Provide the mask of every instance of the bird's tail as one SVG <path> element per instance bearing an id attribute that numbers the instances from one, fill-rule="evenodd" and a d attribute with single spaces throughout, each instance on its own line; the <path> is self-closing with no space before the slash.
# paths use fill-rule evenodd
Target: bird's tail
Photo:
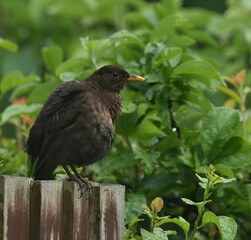
<path id="1" fill-rule="evenodd" d="M 57 166 L 53 161 L 49 162 L 51 164 L 48 164 L 48 161 L 30 160 L 28 162 L 28 176 L 34 178 L 34 180 L 53 180 L 54 178 L 53 173 Z"/>

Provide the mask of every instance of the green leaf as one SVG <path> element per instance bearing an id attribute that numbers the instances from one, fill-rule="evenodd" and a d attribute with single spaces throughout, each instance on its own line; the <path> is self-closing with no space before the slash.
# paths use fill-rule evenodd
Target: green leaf
<path id="1" fill-rule="evenodd" d="M 226 164 L 218 163 L 220 164 L 216 164 L 215 167 L 216 171 L 221 175 L 225 176 L 229 178 L 233 178 L 235 177 L 235 173 L 234 172 L 230 167 L 225 165 Z"/>
<path id="2" fill-rule="evenodd" d="M 60 74 L 60 78 L 63 82 L 75 80 L 75 78 L 76 78 L 78 74 L 73 72 L 65 72 Z"/>
<path id="3" fill-rule="evenodd" d="M 25 83 L 21 85 L 14 88 L 9 98 L 10 101 L 14 101 L 12 100 L 25 96 L 31 92 L 38 84 L 38 82 L 33 82 L 35 81 L 31 82 Z"/>
<path id="4" fill-rule="evenodd" d="M 208 183 L 208 179 L 206 178 L 204 178 L 200 176 L 197 174 L 195 174 L 200 181 L 200 186 L 204 189 L 206 189 L 206 187 Z"/>
<path id="5" fill-rule="evenodd" d="M 217 107 L 207 115 L 203 121 L 202 125 L 201 134 L 199 141 L 201 144 L 204 156 L 208 161 L 210 163 L 214 162 L 215 158 L 229 139 L 232 137 L 239 124 L 239 112 L 236 110 L 224 107 Z"/>
<path id="6" fill-rule="evenodd" d="M 220 230 L 222 238 L 222 240 L 234 240 L 237 232 L 237 225 L 234 219 L 226 216 L 218 216 L 219 221 L 220 225 Z"/>
<path id="7" fill-rule="evenodd" d="M 230 179 L 224 178 L 219 176 L 215 174 L 211 175 L 209 175 L 210 181 L 211 181 L 213 185 L 221 183 L 229 183 L 235 181 L 235 180 L 234 178 Z"/>
<path id="8" fill-rule="evenodd" d="M 126 30 L 121 30 L 110 36 L 110 41 L 115 43 L 115 46 L 121 44 L 135 44 L 141 48 L 142 49 L 144 49 L 145 46 L 143 42 L 135 35 Z"/>
<path id="9" fill-rule="evenodd" d="M 210 185 L 213 185 L 221 183 L 229 183 L 234 181 L 237 179 L 233 178 L 229 179 L 221 177 L 214 173 L 215 169 L 215 168 L 211 165 L 213 168 L 206 173 L 208 179 L 210 183 Z M 212 170 L 214 171 L 211 171 Z"/>
<path id="10" fill-rule="evenodd" d="M 167 39 L 174 34 L 174 28 L 181 25 L 183 23 L 184 19 L 176 16 L 175 15 L 171 15 L 164 18 L 160 21 L 158 23 L 154 28 L 154 29 L 151 35 L 151 39 L 153 42 L 156 41 L 162 40 L 162 41 Z"/>
<path id="11" fill-rule="evenodd" d="M 43 48 L 42 50 L 42 54 L 43 60 L 47 68 L 50 72 L 55 74 L 56 72 L 57 67 L 59 66 L 63 59 L 63 52 L 61 48 L 61 47 L 54 45 L 55 46 L 47 47 Z"/>
<path id="12" fill-rule="evenodd" d="M 22 105 L 11 105 L 4 110 L 1 116 L 1 120 L 0 125 L 2 125 L 8 121 L 12 118 L 18 116 L 22 114 L 26 114 L 35 113 L 41 109 L 42 105 L 40 104 L 33 104 L 28 106 Z"/>
<path id="13" fill-rule="evenodd" d="M 132 218 L 134 219 L 129 218 L 132 220 L 129 222 L 129 228 L 133 227 L 133 226 L 139 222 L 143 222 L 144 220 L 145 219 L 141 219 L 137 217 Z"/>
<path id="14" fill-rule="evenodd" d="M 45 102 L 45 101 L 51 93 L 59 84 L 59 82 L 54 82 L 51 81 L 43 83 L 35 87 L 28 97 L 27 101 L 29 104 L 34 103 L 41 103 Z"/>
<path id="15" fill-rule="evenodd" d="M 90 62 L 86 60 L 83 58 L 71 58 L 73 59 L 68 59 L 68 60 L 62 63 L 57 67 L 56 71 L 56 75 L 57 77 L 61 77 L 64 73 L 72 72 L 79 75 L 82 73 L 83 73 L 83 69 L 90 66 Z"/>
<path id="16" fill-rule="evenodd" d="M 91 65 L 97 67 L 97 59 L 101 58 L 101 59 L 110 54 L 111 54 L 111 43 L 110 43 L 109 39 L 91 40 L 87 37 L 80 39 L 82 45 L 84 49 L 87 54 L 87 56 L 90 60 Z"/>
<path id="17" fill-rule="evenodd" d="M 195 168 L 197 159 L 196 158 L 191 152 L 189 148 L 188 150 L 188 146 L 182 146 L 180 149 L 181 153 L 179 157 L 180 160 L 186 165 L 192 168 Z"/>
<path id="18" fill-rule="evenodd" d="M 223 164 L 234 169 L 237 168 L 242 168 L 251 165 L 251 143 L 247 141 L 240 137 L 232 137 L 226 142 L 224 146 L 218 154 L 215 161 L 216 162 Z"/>
<path id="19" fill-rule="evenodd" d="M 167 238 L 168 233 L 162 229 L 157 227 L 155 228 L 154 229 L 153 233 L 150 232 L 146 230 L 141 228 L 140 230 L 142 237 L 143 240 L 168 240 L 168 236 Z"/>
<path id="20" fill-rule="evenodd" d="M 198 29 L 200 29 L 208 25 L 211 19 L 216 17 L 217 15 L 217 13 L 204 8 L 190 8 L 189 11 L 182 11 L 182 16 L 184 16 L 184 18 L 188 19 L 190 23 L 191 23 L 198 27 Z M 204 34 L 204 31 L 203 32 Z"/>
<path id="21" fill-rule="evenodd" d="M 167 135 L 151 121 L 145 117 L 138 126 L 137 130 L 135 131 L 135 135 L 141 142 L 147 144 L 151 144 L 147 141 L 151 141 L 150 142 L 157 137 L 163 137 Z"/>
<path id="22" fill-rule="evenodd" d="M 130 223 L 131 225 L 131 221 L 132 217 L 134 219 L 142 213 L 142 210 L 140 206 L 145 202 L 147 201 L 145 196 L 143 194 L 133 193 L 128 193 L 126 199 L 125 207 L 126 217 L 126 223 Z"/>
<path id="23" fill-rule="evenodd" d="M 185 198 L 181 198 L 182 201 L 189 205 L 197 206 L 197 208 L 200 208 L 210 202 L 212 201 L 210 200 L 209 200 L 202 202 L 195 202 L 189 199 Z"/>
<path id="24" fill-rule="evenodd" d="M 134 103 L 134 99 L 136 99 L 140 97 L 140 95 L 139 94 L 135 92 L 129 91 L 125 89 L 121 94 L 123 101 L 122 100 L 123 105 L 122 110 L 124 113 L 130 113 L 134 112 L 137 108 L 136 104 Z"/>
<path id="25" fill-rule="evenodd" d="M 0 38 L 0 47 L 1 47 L 12 52 L 16 52 L 18 48 L 18 45 L 15 43 L 6 39 Z"/>
<path id="26" fill-rule="evenodd" d="M 11 173 L 19 176 L 23 176 L 27 174 L 27 164 L 26 166 L 27 158 L 27 154 L 23 152 L 19 152 L 15 154 L 14 157 L 12 155 L 11 158 L 3 165 L 4 166 L 0 168 L 0 173 L 1 175 L 6 174 L 6 175 Z"/>
<path id="27" fill-rule="evenodd" d="M 130 114 L 123 114 L 121 115 L 116 123 L 116 130 L 117 134 L 121 134 L 123 136 L 129 136 L 134 133 L 137 129 L 137 114 L 134 112 Z M 128 124 L 129 123 L 131 124 Z"/>
<path id="28" fill-rule="evenodd" d="M 185 198 L 181 198 L 182 201 L 189 205 L 195 205 L 195 207 L 197 203 L 196 203 L 193 201 L 189 199 Z"/>
<path id="29" fill-rule="evenodd" d="M 145 44 L 138 38 L 133 34 L 129 32 L 126 30 L 122 30 L 118 32 L 117 32 L 109 37 L 109 40 L 112 47 L 110 47 L 110 58 L 112 59 L 116 58 L 116 62 L 122 66 L 127 67 L 127 66 L 134 67 L 139 65 L 140 58 L 142 57 L 145 46 Z"/>
<path id="30" fill-rule="evenodd" d="M 146 166 L 145 172 L 148 174 L 149 174 L 155 169 L 156 161 L 159 157 L 160 156 L 160 152 L 157 151 L 151 152 L 135 151 L 135 159 L 140 159 L 140 162 Z"/>
<path id="31" fill-rule="evenodd" d="M 186 36 L 173 35 L 173 37 L 172 35 L 167 43 L 167 46 L 174 46 L 174 45 L 178 47 L 184 48 L 194 44 L 195 42 L 195 40 L 190 37 Z"/>
<path id="32" fill-rule="evenodd" d="M 157 47 L 157 52 L 155 48 L 151 50 L 154 52 L 151 54 L 155 54 L 155 57 L 152 64 L 152 67 L 157 70 L 162 70 L 160 69 L 164 67 L 163 66 L 167 65 L 167 63 L 173 68 L 177 66 L 179 63 L 182 57 L 182 49 L 180 48 L 173 48 L 175 47 L 165 48 L 167 47 L 161 44 L 158 44 Z M 151 48 L 148 49 L 148 50 L 149 51 Z M 148 53 L 149 55 L 149 52 Z"/>
<path id="33" fill-rule="evenodd" d="M 182 228 L 182 230 L 185 232 L 186 236 L 189 232 L 190 227 L 190 223 L 185 220 L 185 219 L 181 217 L 176 218 L 162 217 L 160 221 L 156 223 L 156 227 L 163 225 L 161 224 L 169 223 L 173 223 L 177 225 Z"/>
<path id="34" fill-rule="evenodd" d="M 203 111 L 208 111 L 212 110 L 213 105 L 212 104 L 206 97 L 204 93 L 202 93 L 200 89 L 192 87 L 189 88 L 189 91 L 184 91 L 184 87 L 182 90 L 182 85 L 180 86 L 178 86 L 181 92 L 181 96 L 180 94 L 179 99 L 181 102 L 185 102 L 187 105 L 192 107 L 198 109 L 198 111 L 205 110 Z"/>
<path id="35" fill-rule="evenodd" d="M 209 48 L 210 46 L 210 45 L 214 47 L 217 47 L 218 42 L 216 41 L 218 40 L 214 39 L 212 35 L 210 35 L 207 33 L 203 31 L 203 32 L 199 30 L 192 30 L 189 32 L 189 36 L 196 40 L 197 43 L 203 43 L 208 45 Z"/>
<path id="36" fill-rule="evenodd" d="M 232 218 L 225 216 L 216 216 L 213 212 L 209 211 L 208 211 L 204 213 L 202 220 L 202 224 L 204 225 L 210 223 L 214 223 L 218 228 L 220 232 L 222 239 L 223 240 L 234 240 L 236 235 L 237 230 L 237 226 L 236 222 Z"/>
<path id="37" fill-rule="evenodd" d="M 192 60 L 184 63 L 175 68 L 173 72 L 173 76 L 182 75 L 196 75 L 209 79 L 216 80 L 216 81 L 221 83 L 224 84 L 224 83 L 221 77 L 212 65 L 204 61 Z"/>
<path id="38" fill-rule="evenodd" d="M 27 83 L 37 80 L 37 78 L 35 75 L 27 76 L 23 76 L 22 72 L 17 70 L 15 70 L 10 72 L 6 75 L 4 77 L 1 81 L 1 92 L 4 93 L 11 89 L 15 88 L 16 87 L 24 84 Z"/>
<path id="39" fill-rule="evenodd" d="M 214 213 L 210 211 L 206 211 L 203 215 L 202 220 L 202 224 L 204 225 L 210 223 L 214 223 L 219 229 L 220 222 L 219 224 L 219 219 L 217 217 Z"/>
<path id="40" fill-rule="evenodd" d="M 182 49 L 180 48 L 167 48 L 167 52 L 166 55 L 167 59 L 169 62 L 172 68 L 176 67 L 179 63 L 181 59 L 182 55 Z"/>

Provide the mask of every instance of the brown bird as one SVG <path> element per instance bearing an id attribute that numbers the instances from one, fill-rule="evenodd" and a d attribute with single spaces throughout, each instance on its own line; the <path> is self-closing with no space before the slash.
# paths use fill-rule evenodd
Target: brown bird
<path id="1" fill-rule="evenodd" d="M 25 150 L 29 157 L 29 160 L 34 169 L 34 178 L 42 180 L 53 179 L 53 173 L 57 166 L 61 165 L 70 178 L 75 178 L 80 179 L 81 177 L 76 170 L 74 166 L 84 166 L 89 165 L 103 158 L 113 145 L 115 133 L 115 121 L 121 109 L 121 99 L 120 92 L 128 82 L 135 81 L 144 81 L 143 77 L 137 75 L 133 76 L 123 69 L 115 66 L 108 65 L 99 69 L 84 81 L 71 81 L 63 84 L 56 88 L 45 103 L 34 124 L 30 130 L 28 139 L 25 148 Z M 75 177 L 70 173 L 69 166 L 75 174 Z"/>

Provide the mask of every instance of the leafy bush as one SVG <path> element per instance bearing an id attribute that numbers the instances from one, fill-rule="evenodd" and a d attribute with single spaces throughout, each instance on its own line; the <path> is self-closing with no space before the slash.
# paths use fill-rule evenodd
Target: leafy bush
<path id="1" fill-rule="evenodd" d="M 251 229 L 249 225 L 251 200 L 250 175 L 251 156 L 250 79 L 250 23 L 249 19 L 251 6 L 247 1 L 232 0 L 228 2 L 228 7 L 222 15 L 203 9 L 181 7 L 181 2 L 177 0 L 164 0 L 153 3 L 142 1 L 105 1 L 101 3 L 76 0 L 70 3 L 66 1 L 29 1 L 26 7 L 17 0 L 11 2 L 6 0 L 1 3 L 1 10 L 3 18 L 0 43 L 1 65 L 0 69 L 1 79 L 0 85 L 1 133 L 0 155 L 1 159 L 0 174 L 27 175 L 26 156 L 23 152 L 23 146 L 28 134 L 28 130 L 45 100 L 53 89 L 64 81 L 83 79 L 97 68 L 107 63 L 121 65 L 130 72 L 143 75 L 146 79 L 145 83 L 130 85 L 123 92 L 123 112 L 116 124 L 117 132 L 114 148 L 105 160 L 84 169 L 84 173 L 95 181 L 125 184 L 127 190 L 126 235 L 128 239 L 148 239 L 146 231 L 158 236 L 160 229 L 150 228 L 151 223 L 139 221 L 142 211 L 140 207 L 144 202 L 149 202 L 159 195 L 164 201 L 162 212 L 164 218 L 167 214 L 173 223 L 178 219 L 186 219 L 186 223 L 191 225 L 190 229 L 196 229 L 197 212 L 195 208 L 182 202 L 181 198 L 189 199 L 193 203 L 200 202 L 204 194 L 199 185 L 195 174 L 203 174 L 211 163 L 218 174 L 226 178 L 236 178 L 238 181 L 215 185 L 207 205 L 208 211 L 203 213 L 202 224 L 212 221 L 214 225 L 199 229 L 194 236 L 191 231 L 186 234 L 196 239 L 217 239 L 220 233 L 223 239 L 221 224 L 217 224 L 217 216 L 224 216 L 237 222 L 238 228 L 236 239 L 246 239 Z M 168 235 L 168 239 L 184 239 L 182 232 L 183 227 L 172 226 L 178 235 Z"/>
<path id="2" fill-rule="evenodd" d="M 167 239 L 167 235 L 177 235 L 176 231 L 172 231 L 168 230 L 164 231 L 161 227 L 164 225 L 172 223 L 178 226 L 182 229 L 185 236 L 184 237 L 185 240 L 193 239 L 199 229 L 208 225 L 212 223 L 216 225 L 219 230 L 222 239 L 226 239 L 230 240 L 235 238 L 237 227 L 235 221 L 231 218 L 224 216 L 216 216 L 212 211 L 206 211 L 205 205 L 211 202 L 210 197 L 212 189 L 214 185 L 224 183 L 229 183 L 235 179 L 225 179 L 219 176 L 214 173 L 215 169 L 211 164 L 206 172 L 205 171 L 206 179 L 196 174 L 200 181 L 200 185 L 204 190 L 204 194 L 202 202 L 195 202 L 185 198 L 182 199 L 182 201 L 189 205 L 196 206 L 198 211 L 197 219 L 192 230 L 190 230 L 190 224 L 183 217 L 174 218 L 168 217 L 170 216 L 159 217 L 158 214 L 162 209 L 164 204 L 161 198 L 157 197 L 152 201 L 150 210 L 145 204 L 142 205 L 143 213 L 149 217 L 151 224 L 151 232 L 141 228 L 141 232 L 143 239 L 156 239 L 163 240 Z M 136 222 L 134 219 L 132 222 Z"/>

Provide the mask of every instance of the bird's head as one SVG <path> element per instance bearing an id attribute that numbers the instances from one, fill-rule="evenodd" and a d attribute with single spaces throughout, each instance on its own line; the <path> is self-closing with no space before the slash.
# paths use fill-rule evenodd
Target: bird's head
<path id="1" fill-rule="evenodd" d="M 131 75 L 126 71 L 123 69 L 119 67 L 110 65 L 106 65 L 95 71 L 91 77 L 90 76 L 89 81 L 93 81 L 97 82 L 100 87 L 104 88 L 108 91 L 115 92 L 120 92 L 125 86 L 128 82 L 144 81 L 144 78 L 140 76 L 136 75 Z"/>

